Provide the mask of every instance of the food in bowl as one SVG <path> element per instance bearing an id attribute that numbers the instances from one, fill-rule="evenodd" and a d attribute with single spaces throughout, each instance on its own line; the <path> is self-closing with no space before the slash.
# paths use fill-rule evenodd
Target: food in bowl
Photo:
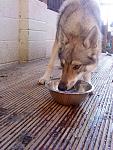
<path id="1" fill-rule="evenodd" d="M 93 91 L 94 87 L 90 84 L 87 82 L 80 80 L 76 83 L 74 87 L 73 87 L 69 90 L 64 91 L 60 91 L 58 88 L 59 83 L 59 79 L 53 79 L 49 81 L 45 84 L 45 85 L 48 90 L 49 90 L 51 95 L 54 99 L 54 100 L 60 104 L 65 105 L 74 105 L 82 103 L 80 102 L 84 100 L 85 100 L 86 96 Z"/>

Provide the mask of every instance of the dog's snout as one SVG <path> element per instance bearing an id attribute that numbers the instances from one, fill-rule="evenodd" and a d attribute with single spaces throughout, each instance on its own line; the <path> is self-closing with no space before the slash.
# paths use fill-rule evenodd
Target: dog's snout
<path id="1" fill-rule="evenodd" d="M 67 90 L 67 86 L 66 83 L 62 82 L 60 82 L 58 86 L 58 89 L 62 91 L 63 91 Z"/>

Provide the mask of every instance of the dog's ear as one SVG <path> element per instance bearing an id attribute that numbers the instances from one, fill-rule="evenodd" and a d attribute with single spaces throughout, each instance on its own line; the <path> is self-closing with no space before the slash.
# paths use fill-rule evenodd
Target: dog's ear
<path id="1" fill-rule="evenodd" d="M 95 25 L 89 32 L 84 41 L 84 47 L 88 49 L 89 48 L 96 48 L 97 46 L 97 36 L 98 38 L 97 29 Z"/>
<path id="2" fill-rule="evenodd" d="M 60 39 L 62 39 L 62 43 L 65 44 L 69 42 L 69 38 L 67 34 L 65 32 L 63 28 L 61 26 L 61 34 L 62 38 Z"/>

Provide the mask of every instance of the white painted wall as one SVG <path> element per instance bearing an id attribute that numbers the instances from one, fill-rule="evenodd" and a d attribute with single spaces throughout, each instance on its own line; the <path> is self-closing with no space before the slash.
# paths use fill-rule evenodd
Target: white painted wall
<path id="1" fill-rule="evenodd" d="M 18 14 L 19 10 L 18 5 L 18 0 L 0 0 L 0 66 L 4 64 L 5 63 L 9 63 L 13 62 L 18 61 Z"/>
<path id="2" fill-rule="evenodd" d="M 47 8 L 46 15 L 47 15 L 46 20 L 47 25 L 46 26 L 46 57 L 49 57 L 51 53 L 51 51 L 55 37 L 56 33 L 56 29 L 57 19 L 57 13 L 48 9 Z"/>
<path id="3" fill-rule="evenodd" d="M 29 0 L 29 40 L 29 57 L 28 55 L 29 60 L 45 57 L 49 57 L 50 55 L 51 47 L 52 47 L 55 36 L 56 28 L 57 13 L 47 9 L 47 5 L 44 3 L 37 0 Z"/>
<path id="4" fill-rule="evenodd" d="M 23 62 L 27 60 L 33 60 L 35 59 L 49 57 L 55 36 L 56 28 L 57 13 L 47 9 L 47 5 L 45 3 L 41 2 L 38 0 L 0 0 L 0 67 L 1 65 L 13 62 L 19 62 L 17 61 Z"/>
<path id="5" fill-rule="evenodd" d="M 46 53 L 46 42 L 45 44 L 46 36 L 46 21 L 45 23 L 46 17 L 46 5 L 43 3 L 37 0 L 29 0 L 29 40 L 28 38 L 29 44 L 29 52 L 28 59 L 30 60 L 39 58 L 44 57 L 45 57 Z"/>

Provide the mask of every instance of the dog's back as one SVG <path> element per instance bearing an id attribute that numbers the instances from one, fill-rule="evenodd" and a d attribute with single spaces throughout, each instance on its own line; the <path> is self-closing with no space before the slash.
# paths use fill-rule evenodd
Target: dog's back
<path id="1" fill-rule="evenodd" d="M 61 32 L 62 28 L 66 35 L 67 34 L 72 34 L 76 36 L 86 36 L 86 35 L 91 28 L 95 26 L 97 27 L 98 32 L 100 32 L 100 13 L 98 4 L 93 0 L 66 0 L 61 7 L 58 20 L 57 27 L 57 36 L 60 36 L 61 39 L 61 35 L 59 35 L 62 31 Z M 100 34 L 97 35 L 99 36 L 98 38 L 100 39 Z"/>

